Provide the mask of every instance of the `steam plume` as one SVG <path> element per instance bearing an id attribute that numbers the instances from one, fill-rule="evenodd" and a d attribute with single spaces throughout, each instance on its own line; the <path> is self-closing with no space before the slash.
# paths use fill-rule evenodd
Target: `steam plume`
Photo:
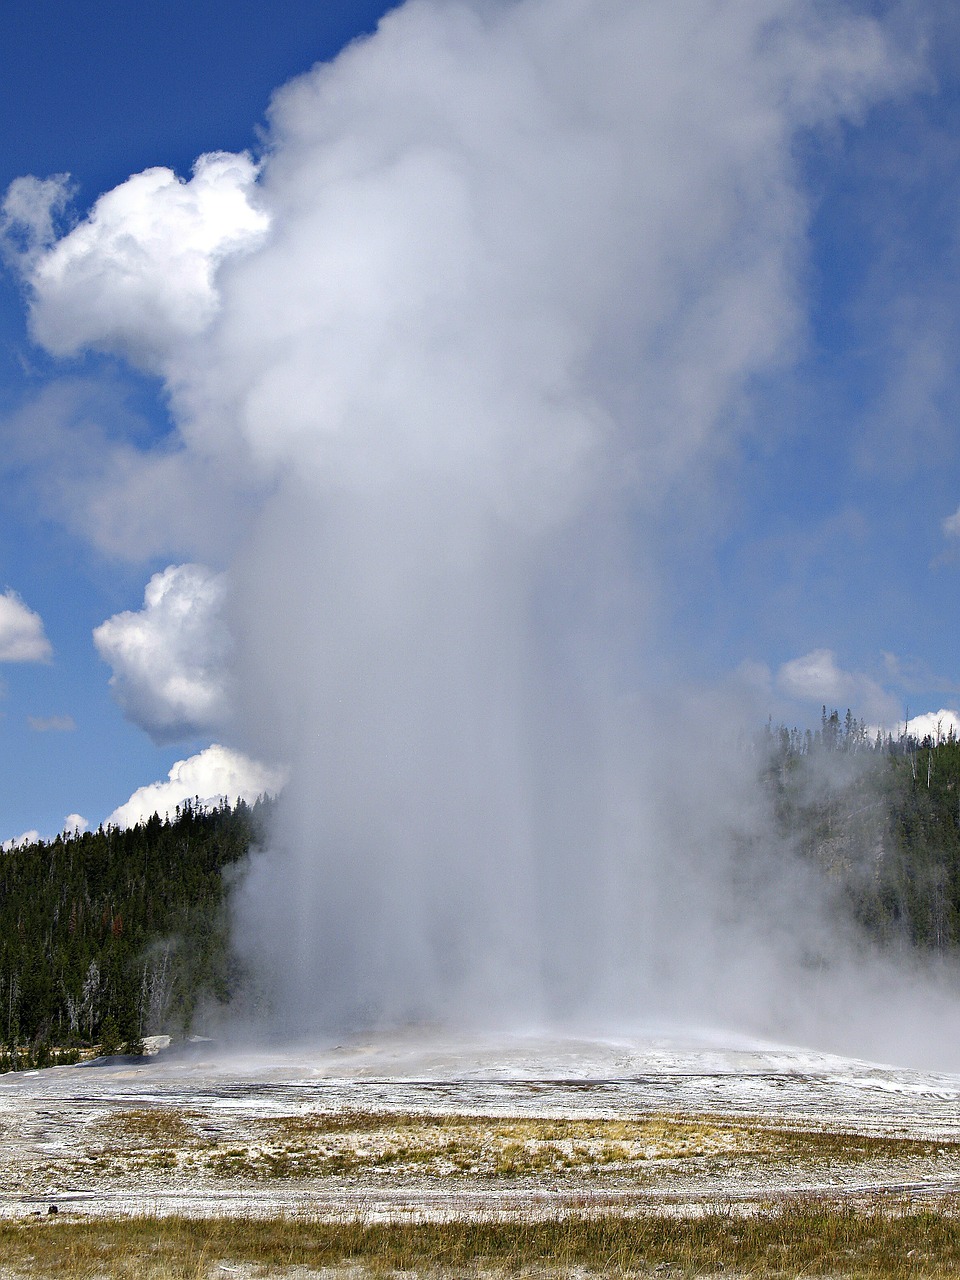
<path id="1" fill-rule="evenodd" d="M 657 675 L 648 569 L 635 542 L 665 489 L 715 446 L 751 376 L 789 354 L 797 323 L 793 274 L 805 212 L 790 157 L 795 132 L 858 109 L 896 69 L 874 25 L 841 20 L 824 25 L 808 5 L 718 7 L 528 2 L 513 5 L 409 4 L 384 21 L 377 36 L 279 92 L 259 192 L 273 224 L 265 247 L 221 273 L 223 313 L 177 391 L 189 431 L 209 440 L 233 429 L 278 486 L 234 569 L 245 725 L 255 754 L 285 754 L 294 767 L 273 851 L 253 867 L 240 908 L 241 934 L 272 973 L 278 1005 L 292 1030 L 422 1018 L 497 1019 L 735 1016 L 758 997 L 748 975 L 758 948 L 732 903 L 803 913 L 800 886 L 736 885 L 729 831 L 760 823 L 738 765 L 700 786 L 697 812 L 679 816 L 662 744 L 649 741 L 650 703 L 625 696 Z"/>
<path id="2" fill-rule="evenodd" d="M 366 39 L 277 92 L 260 171 L 245 156 L 209 158 L 186 185 L 159 171 L 102 201 L 90 223 L 29 260 L 35 336 L 63 352 L 93 341 L 163 372 L 183 449 L 229 491 L 239 473 L 260 498 L 224 582 L 235 669 L 237 745 L 291 767 L 272 849 L 253 864 L 237 906 L 238 935 L 265 976 L 281 1023 L 299 1034 L 414 1018 L 744 1019 L 801 1015 L 757 975 L 826 944 L 811 884 L 742 861 L 764 822 L 735 753 L 704 732 L 704 719 L 738 728 L 732 710 L 656 692 L 669 664 L 656 625 L 656 591 L 669 585 L 648 538 L 665 504 L 728 443 L 753 378 L 791 358 L 803 327 L 797 281 L 808 211 L 793 157 L 798 135 L 855 116 L 913 75 L 876 22 L 804 0 L 691 0 L 409 0 Z M 157 264 L 185 218 L 192 229 L 183 299 Z M 118 271 L 116 218 L 131 206 L 150 231 Z M 674 750 L 650 726 L 672 725 Z"/>

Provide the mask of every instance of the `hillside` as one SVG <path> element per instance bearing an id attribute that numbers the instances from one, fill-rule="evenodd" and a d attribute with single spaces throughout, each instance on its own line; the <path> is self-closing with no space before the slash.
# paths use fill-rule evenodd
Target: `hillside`
<path id="1" fill-rule="evenodd" d="M 144 1034 L 187 1031 L 199 1002 L 226 1000 L 237 977 L 228 944 L 225 873 L 242 859 L 264 828 L 268 803 L 240 804 L 207 812 L 187 804 L 171 822 L 154 818 L 129 830 L 110 828 L 28 845 L 0 856 L 0 1040 L 11 1057 L 16 1046 L 30 1045 L 29 1060 L 43 1062 L 47 1044 L 65 1047 L 104 1043 L 109 1047 L 136 1043 Z"/>

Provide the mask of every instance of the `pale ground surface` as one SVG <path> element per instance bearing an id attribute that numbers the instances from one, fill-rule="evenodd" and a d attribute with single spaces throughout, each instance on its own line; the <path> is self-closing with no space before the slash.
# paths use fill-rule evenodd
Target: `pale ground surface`
<path id="1" fill-rule="evenodd" d="M 252 1214 L 368 1219 L 551 1214 L 611 1207 L 630 1212 L 659 1208 L 686 1213 L 720 1202 L 748 1206 L 771 1197 L 816 1194 L 853 1198 L 942 1197 L 960 1190 L 960 1075 L 917 1073 L 812 1052 L 734 1040 L 651 1036 L 633 1040 L 510 1038 L 450 1042 L 426 1033 L 320 1050 L 219 1057 L 211 1045 L 140 1061 L 0 1075 L 0 1215 L 10 1217 L 57 1210 L 87 1216 L 123 1213 Z M 913 1140 L 890 1144 L 857 1142 L 856 1135 Z"/>

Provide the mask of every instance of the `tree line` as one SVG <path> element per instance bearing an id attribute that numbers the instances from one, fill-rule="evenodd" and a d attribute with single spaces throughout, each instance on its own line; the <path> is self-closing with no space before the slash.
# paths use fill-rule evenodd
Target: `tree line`
<path id="1" fill-rule="evenodd" d="M 237 962 L 230 949 L 227 901 L 228 871 L 239 864 L 265 832 L 270 802 L 262 800 L 251 806 L 241 802 L 206 811 L 198 804 L 184 804 L 170 820 L 155 816 L 131 829 L 108 828 L 32 843 L 0 855 L 0 1066 L 46 1064 L 55 1049 L 68 1060 L 83 1046 L 102 1045 L 108 1050 L 138 1048 L 143 1036 L 158 1033 L 185 1034 L 203 1002 L 226 1003 L 238 980 Z"/>
<path id="2" fill-rule="evenodd" d="M 871 733 L 847 711 L 845 719 L 823 707 L 820 728 L 813 732 L 768 725 L 761 738 L 760 780 L 770 798 L 779 834 L 819 868 L 830 884 L 839 910 L 884 948 L 947 952 L 960 948 L 960 741 L 952 730 L 922 737 Z"/>

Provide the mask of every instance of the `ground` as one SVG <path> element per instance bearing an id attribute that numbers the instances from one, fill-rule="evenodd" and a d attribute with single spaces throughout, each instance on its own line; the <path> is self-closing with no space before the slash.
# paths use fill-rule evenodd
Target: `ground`
<path id="1" fill-rule="evenodd" d="M 779 1207 L 819 1202 L 903 1214 L 922 1206 L 949 1213 L 960 1186 L 960 1076 L 923 1074 L 825 1055 L 753 1043 L 660 1037 L 616 1040 L 505 1038 L 449 1041 L 425 1032 L 370 1043 L 277 1053 L 225 1053 L 208 1044 L 160 1054 L 147 1062 L 119 1061 L 0 1076 L 0 1217 L 23 1221 L 49 1219 L 55 1206 L 57 1226 L 124 1217 L 349 1224 L 538 1222 L 668 1215 L 684 1219 L 723 1211 L 744 1218 Z M 217 1261 L 241 1274 L 247 1262 Z"/>

